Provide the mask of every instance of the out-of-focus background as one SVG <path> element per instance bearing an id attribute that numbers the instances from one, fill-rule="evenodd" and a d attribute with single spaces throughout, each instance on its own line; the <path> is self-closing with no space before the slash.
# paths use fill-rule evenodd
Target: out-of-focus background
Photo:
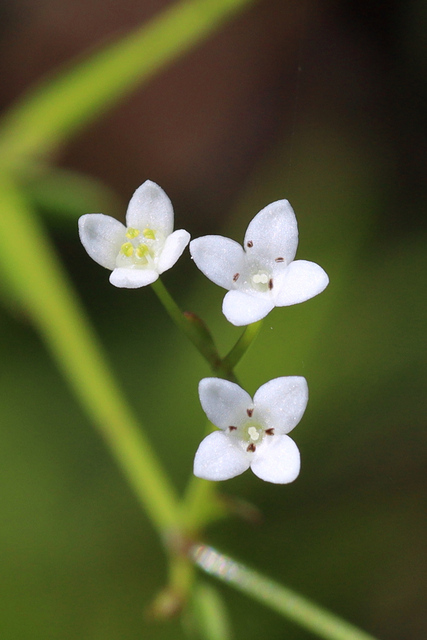
<path id="1" fill-rule="evenodd" d="M 214 545 L 314 599 L 385 640 L 418 639 L 427 636 L 426 381 L 426 48 L 426 5 L 420 1 L 379 3 L 260 0 L 195 50 L 157 76 L 67 145 L 56 164 L 85 174 L 110 188 L 112 197 L 93 203 L 93 210 L 123 218 L 132 191 L 148 177 L 162 185 L 174 203 L 176 224 L 196 235 L 221 232 L 241 241 L 249 220 L 267 203 L 286 196 L 296 211 L 300 229 L 299 257 L 320 263 L 331 277 L 324 294 L 302 305 L 274 311 L 265 321 L 260 337 L 239 366 L 239 376 L 248 392 L 278 375 L 305 375 L 311 394 L 307 413 L 293 434 L 302 452 L 302 473 L 293 485 L 282 487 L 261 482 L 249 472 L 220 486 L 225 494 L 249 501 L 262 510 L 262 521 L 251 525 L 235 517 L 210 528 L 206 537 Z M 139 505 L 30 324 L 8 296 L 0 310 L 0 548 L 1 638 L 22 640 L 177 639 L 185 637 L 178 621 L 155 622 L 143 613 L 166 579 L 162 548 Z M 180 491 L 184 488 L 205 423 L 197 398 L 197 382 L 209 373 L 207 366 L 171 325 L 150 289 L 118 291 L 108 284 L 108 273 L 89 259 L 78 241 L 79 193 L 37 193 L 37 183 L 31 186 L 42 216 L 128 397 L 149 428 L 155 446 Z M 1 2 L 1 105 L 5 108 L 29 86 L 70 58 L 131 30 L 171 3 L 161 0 L 39 0 L 35 2 Z M 224 292 L 198 274 L 187 253 L 164 279 L 182 306 L 204 316 L 225 353 L 240 332 L 226 323 L 219 309 Z M 309 639 L 309 634 L 224 587 L 220 587 L 231 615 L 236 638 Z"/>

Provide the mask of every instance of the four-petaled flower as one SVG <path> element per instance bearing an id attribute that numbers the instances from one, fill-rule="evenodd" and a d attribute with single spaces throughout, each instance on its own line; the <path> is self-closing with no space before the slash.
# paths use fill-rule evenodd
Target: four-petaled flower
<path id="1" fill-rule="evenodd" d="M 197 266 L 210 280 L 229 291 L 225 296 L 223 303 L 223 313 L 230 322 L 237 326 L 247 325 L 263 318 L 276 306 L 280 307 L 299 303 L 311 298 L 324 290 L 328 283 L 328 277 L 324 270 L 317 264 L 303 260 L 294 261 L 298 243 L 298 230 L 295 215 L 291 206 L 287 200 L 280 200 L 270 204 L 258 213 L 248 226 L 244 240 L 244 248 L 236 242 L 228 238 L 210 235 L 193 240 L 190 244 L 190 252 Z"/>
<path id="2" fill-rule="evenodd" d="M 230 479 L 240 474 L 250 467 L 259 478 L 272 483 L 283 484 L 291 482 L 298 476 L 300 468 L 300 456 L 298 448 L 292 439 L 286 435 L 298 424 L 305 410 L 308 399 L 308 388 L 305 378 L 297 376 L 275 378 L 260 387 L 252 400 L 248 393 L 235 383 L 219 378 L 203 378 L 199 385 L 199 396 L 202 407 L 210 421 L 220 429 L 207 436 L 201 443 L 196 453 L 194 464 L 194 474 L 201 478 L 214 481 Z"/>
<path id="3" fill-rule="evenodd" d="M 136 190 L 129 203 L 126 215 L 126 227 L 116 219 L 102 214 L 85 214 L 79 220 L 79 230 L 81 242 L 90 256 L 103 267 L 112 270 L 109 281 L 117 287 L 130 288 L 138 288 L 152 283 L 158 279 L 159 275 L 173 266 L 179 258 L 190 240 L 190 234 L 184 230 L 173 231 L 173 222 L 174 216 L 172 204 L 165 192 L 154 182 L 147 180 Z"/>

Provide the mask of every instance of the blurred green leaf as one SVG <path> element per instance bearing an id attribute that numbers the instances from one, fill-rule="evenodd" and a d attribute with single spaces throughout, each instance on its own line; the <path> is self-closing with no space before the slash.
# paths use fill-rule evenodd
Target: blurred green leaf
<path id="1" fill-rule="evenodd" d="M 17 168 L 35 157 L 53 152 L 72 135 L 131 91 L 142 81 L 147 79 L 204 39 L 233 14 L 249 5 L 254 0 L 183 0 L 170 6 L 141 28 L 109 46 L 104 46 L 93 55 L 83 60 L 69 63 L 53 79 L 49 79 L 32 90 L 5 115 L 0 128 L 0 162 L 5 166 Z"/>
<path id="2" fill-rule="evenodd" d="M 24 194 L 36 209 L 45 217 L 55 220 L 55 227 L 62 222 L 72 224 L 75 230 L 78 217 L 84 212 L 103 212 L 111 210 L 119 210 L 120 206 L 116 193 L 100 181 L 75 171 L 56 167 L 48 167 L 38 166 L 33 175 L 29 175 L 22 187 Z"/>
<path id="3" fill-rule="evenodd" d="M 17 187 L 3 175 L 0 182 L 0 207 L 4 213 L 0 216 L 0 267 L 35 326 L 38 330 L 77 397 L 99 430 L 142 504 L 161 533 L 178 521 L 179 515 L 175 491 L 154 452 L 139 422 L 128 405 L 119 387 L 112 370 L 104 356 L 102 349 L 77 299 L 57 257 L 36 217 Z"/>

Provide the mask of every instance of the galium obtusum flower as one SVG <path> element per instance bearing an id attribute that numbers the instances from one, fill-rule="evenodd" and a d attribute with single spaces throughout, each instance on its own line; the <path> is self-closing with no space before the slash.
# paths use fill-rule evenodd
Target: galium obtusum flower
<path id="1" fill-rule="evenodd" d="M 190 244 L 191 255 L 200 270 L 215 283 L 229 291 L 225 296 L 223 303 L 223 313 L 230 322 L 237 326 L 247 325 L 263 318 L 276 306 L 281 307 L 295 304 L 308 300 L 323 291 L 329 282 L 328 276 L 319 265 L 303 260 L 294 261 L 298 243 L 298 230 L 295 215 L 291 206 L 287 200 L 280 200 L 270 204 L 260 211 L 250 223 L 245 234 L 243 247 L 233 240 L 220 236 L 206 236 L 193 240 Z"/>
<path id="2" fill-rule="evenodd" d="M 213 432 L 202 441 L 196 453 L 194 464 L 194 474 L 198 477 L 214 481 L 230 479 L 240 474 L 250 467 L 259 478 L 272 483 L 285 484 L 295 480 L 300 471 L 300 453 L 294 441 L 287 435 L 299 422 L 305 410 L 308 399 L 308 389 L 306 379 L 298 376 L 275 378 L 260 387 L 253 398 L 237 384 L 223 379 L 215 378 L 204 378 L 199 384 L 199 394 L 201 405 L 208 418 L 220 431 Z"/>
<path id="3" fill-rule="evenodd" d="M 129 203 L 126 215 L 126 226 L 114 218 L 101 214 L 85 214 L 79 220 L 79 232 L 81 241 L 88 254 L 100 265 L 111 270 L 110 281 L 115 286 L 125 288 L 136 288 L 148 285 L 158 279 L 159 275 L 173 266 L 179 258 L 190 240 L 190 234 L 184 230 L 173 231 L 174 212 L 171 202 L 165 192 L 154 182 L 147 180 L 134 193 Z"/>

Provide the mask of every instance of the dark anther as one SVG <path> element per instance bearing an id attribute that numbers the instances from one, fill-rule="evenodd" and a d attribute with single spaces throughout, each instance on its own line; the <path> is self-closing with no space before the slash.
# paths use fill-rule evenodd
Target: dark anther
<path id="1" fill-rule="evenodd" d="M 250 443 L 247 448 L 247 452 L 255 452 L 256 448 L 254 444 L 252 443 Z"/>
<path id="2" fill-rule="evenodd" d="M 252 417 L 253 411 L 253 409 L 247 409 L 247 413 L 249 417 Z"/>
<path id="3" fill-rule="evenodd" d="M 268 428 L 270 429 L 266 429 L 265 433 L 270 436 L 274 435 L 274 428 Z"/>
<path id="4" fill-rule="evenodd" d="M 275 260 L 275 262 L 279 263 L 284 262 L 284 258 L 282 257 L 277 257 Z"/>
<path id="5" fill-rule="evenodd" d="M 229 430 L 232 431 L 237 430 L 237 427 L 235 426 L 229 426 Z"/>
<path id="6" fill-rule="evenodd" d="M 237 273 L 235 275 L 234 273 L 233 280 L 235 282 L 236 282 L 240 275 L 241 274 Z"/>
<path id="7" fill-rule="evenodd" d="M 253 241 L 248 241 L 247 243 L 247 247 L 251 248 L 252 246 L 253 248 Z"/>
<path id="8" fill-rule="evenodd" d="M 269 289 L 272 290 L 273 286 L 273 280 L 274 279 L 270 278 L 268 284 Z"/>

